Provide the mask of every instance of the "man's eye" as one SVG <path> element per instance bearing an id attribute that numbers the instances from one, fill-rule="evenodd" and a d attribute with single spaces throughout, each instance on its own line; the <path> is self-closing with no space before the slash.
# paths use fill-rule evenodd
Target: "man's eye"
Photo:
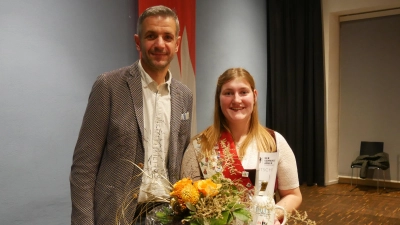
<path id="1" fill-rule="evenodd" d="M 151 34 L 150 34 L 146 36 L 146 39 L 154 39 L 155 37 L 155 35 Z"/>
<path id="2" fill-rule="evenodd" d="M 173 37 L 171 36 L 166 36 L 164 39 L 167 41 L 172 41 L 173 39 Z"/>

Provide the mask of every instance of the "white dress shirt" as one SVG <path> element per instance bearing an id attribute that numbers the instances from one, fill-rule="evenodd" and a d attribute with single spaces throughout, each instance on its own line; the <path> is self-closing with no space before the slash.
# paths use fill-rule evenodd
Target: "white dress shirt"
<path id="1" fill-rule="evenodd" d="M 159 85 L 144 71 L 140 61 L 138 65 L 142 76 L 143 98 L 143 108 L 144 130 L 143 143 L 145 152 L 144 173 L 138 199 L 138 202 L 161 201 L 169 198 L 170 188 L 166 163 L 168 153 L 170 132 L 171 102 L 170 88 L 171 78 L 172 77 L 169 70 L 164 83 Z"/>

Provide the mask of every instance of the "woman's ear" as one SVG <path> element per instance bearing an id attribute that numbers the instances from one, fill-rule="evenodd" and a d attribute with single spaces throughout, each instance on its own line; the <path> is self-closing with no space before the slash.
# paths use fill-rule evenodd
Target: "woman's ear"
<path id="1" fill-rule="evenodd" d="M 255 88 L 253 92 L 254 94 L 254 102 L 257 102 L 257 97 L 258 93 L 256 89 Z"/>

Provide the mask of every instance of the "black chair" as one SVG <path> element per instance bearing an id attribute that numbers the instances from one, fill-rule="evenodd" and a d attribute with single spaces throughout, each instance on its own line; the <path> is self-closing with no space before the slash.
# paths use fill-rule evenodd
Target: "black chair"
<path id="1" fill-rule="evenodd" d="M 360 148 L 360 155 L 353 161 L 351 165 L 352 170 L 351 183 L 351 187 L 353 182 L 353 172 L 354 168 L 360 168 L 360 178 L 366 178 L 368 170 L 371 169 L 380 170 L 383 175 L 384 179 L 384 185 L 383 189 L 385 189 L 385 174 L 383 170 L 387 170 L 389 167 L 388 153 L 383 152 L 384 142 L 372 142 L 362 141 Z M 379 194 L 379 179 L 377 179 L 377 191 Z M 354 187 L 351 191 L 355 189 Z"/>

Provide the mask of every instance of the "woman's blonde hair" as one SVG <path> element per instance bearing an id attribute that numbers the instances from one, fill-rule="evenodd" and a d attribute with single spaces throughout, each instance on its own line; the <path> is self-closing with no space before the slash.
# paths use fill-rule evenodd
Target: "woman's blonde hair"
<path id="1" fill-rule="evenodd" d="M 242 68 L 230 68 L 220 75 L 218 79 L 215 95 L 214 116 L 214 123 L 200 134 L 201 140 L 202 151 L 208 155 L 211 154 L 214 147 L 218 142 L 222 131 L 226 131 L 230 132 L 226 119 L 224 116 L 220 106 L 220 96 L 223 85 L 235 79 L 245 79 L 249 84 L 253 93 L 255 89 L 255 83 L 253 78 L 248 71 Z M 243 157 L 247 148 L 252 140 L 256 140 L 257 147 L 260 152 L 276 152 L 276 144 L 273 136 L 268 132 L 267 128 L 263 126 L 259 123 L 257 102 L 255 100 L 252 114 L 251 115 L 248 134 L 239 150 L 239 157 Z"/>

